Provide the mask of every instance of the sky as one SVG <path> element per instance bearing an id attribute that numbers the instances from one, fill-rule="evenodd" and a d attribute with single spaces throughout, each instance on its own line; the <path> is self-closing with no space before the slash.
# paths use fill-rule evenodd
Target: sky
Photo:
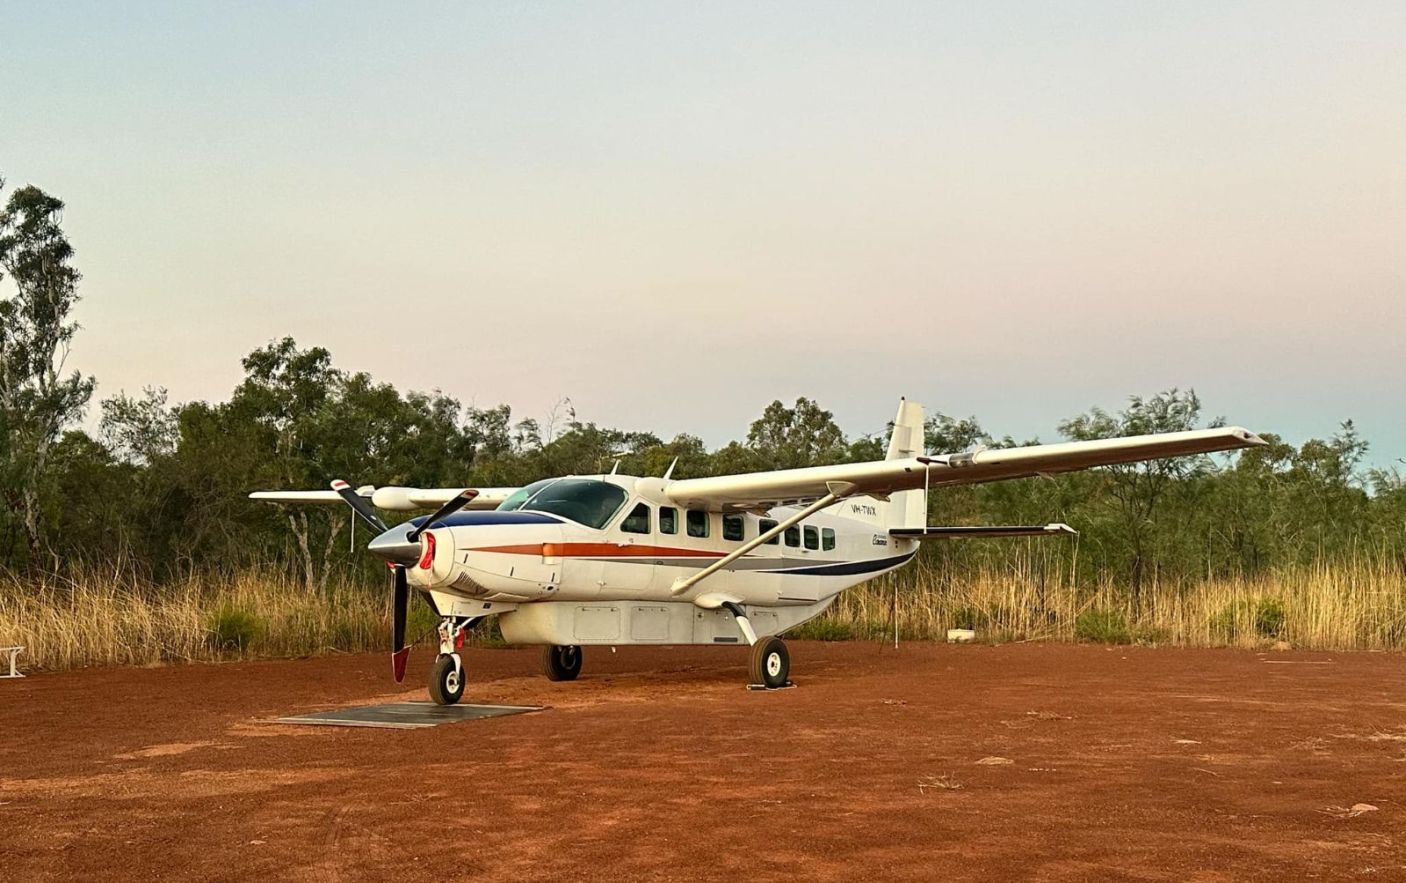
<path id="1" fill-rule="evenodd" d="M 996 435 L 1055 440 L 1060 419 L 1172 387 L 1197 389 L 1208 415 L 1301 442 L 1354 419 L 1379 465 L 1406 456 L 1406 3 L 879 3 L 73 4 L 0 1 L 0 176 L 59 195 L 83 280 L 71 366 L 98 377 L 100 397 L 164 385 L 174 401 L 225 399 L 241 378 L 240 357 L 282 336 L 331 349 L 336 364 L 409 389 L 440 389 L 469 405 L 511 404 L 518 416 L 542 418 L 565 395 L 584 419 L 611 426 L 700 435 L 713 446 L 741 436 L 770 400 L 814 397 L 853 435 L 882 431 L 901 394 L 952 416 L 974 414 Z"/>

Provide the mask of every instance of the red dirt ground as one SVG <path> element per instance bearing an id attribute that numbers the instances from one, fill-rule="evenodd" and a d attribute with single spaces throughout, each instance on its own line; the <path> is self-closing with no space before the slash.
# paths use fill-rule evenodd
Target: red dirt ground
<path id="1" fill-rule="evenodd" d="M 745 659 L 736 648 L 589 648 L 581 681 L 554 685 L 537 674 L 537 651 L 471 650 L 468 701 L 551 705 L 548 711 L 413 731 L 292 726 L 265 722 L 284 714 L 424 695 L 391 688 L 384 656 L 84 672 L 0 682 L 0 870 L 12 880 L 255 879 L 806 879 L 1195 880 L 1406 879 L 1406 656 L 1379 654 L 1267 653 L 1054 645 L 979 646 L 824 644 L 792 644 L 794 689 L 770 693 L 744 691 Z M 422 684 L 432 654 L 417 649 L 410 677 Z M 1361 803 L 1378 808 L 1349 817 L 1338 809 Z"/>

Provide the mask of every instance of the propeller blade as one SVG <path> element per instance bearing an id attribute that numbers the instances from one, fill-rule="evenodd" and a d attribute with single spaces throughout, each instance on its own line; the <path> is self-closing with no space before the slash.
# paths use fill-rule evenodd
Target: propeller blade
<path id="1" fill-rule="evenodd" d="M 395 566 L 394 571 L 393 627 L 393 653 L 392 657 L 393 675 L 396 683 L 401 683 L 404 679 L 410 648 L 405 645 L 405 636 L 408 613 L 409 589 L 406 569 L 402 566 Z"/>
<path id="2" fill-rule="evenodd" d="M 407 533 L 407 539 L 412 542 L 418 541 L 420 534 L 431 527 L 434 523 L 447 517 L 460 509 L 480 494 L 478 490 L 470 488 L 464 490 L 444 504 L 441 508 L 427 518 L 416 528 Z"/>
<path id="3" fill-rule="evenodd" d="M 367 500 L 355 492 L 345 481 L 338 479 L 331 482 L 331 488 L 348 503 L 358 516 L 379 532 L 387 531 L 387 526 Z"/>

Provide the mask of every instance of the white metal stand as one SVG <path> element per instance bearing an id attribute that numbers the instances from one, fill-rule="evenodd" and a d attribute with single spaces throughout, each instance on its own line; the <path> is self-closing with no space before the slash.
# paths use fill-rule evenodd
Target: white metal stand
<path id="1" fill-rule="evenodd" d="M 22 646 L 12 646 L 8 647 L 0 647 L 0 653 L 9 653 L 9 673 L 0 675 L 0 678 L 19 678 L 26 677 L 17 670 L 17 657 L 25 648 Z"/>

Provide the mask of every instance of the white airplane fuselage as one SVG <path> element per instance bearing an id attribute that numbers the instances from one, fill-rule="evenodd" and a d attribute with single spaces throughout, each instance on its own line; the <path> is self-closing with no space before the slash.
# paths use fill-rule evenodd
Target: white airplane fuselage
<path id="1" fill-rule="evenodd" d="M 883 521 L 883 504 L 868 499 L 844 500 L 816 513 L 771 542 L 760 545 L 680 594 L 675 592 L 678 581 L 698 573 L 800 509 L 781 505 L 766 512 L 719 513 L 681 507 L 664 494 L 666 479 L 608 475 L 589 478 L 624 490 L 624 500 L 599 529 L 556 513 L 525 509 L 458 512 L 423 533 L 421 559 L 408 569 L 409 585 L 428 594 L 442 614 L 469 617 L 498 614 L 505 638 L 514 643 L 580 644 L 685 643 L 736 643 L 739 633 L 732 615 L 717 609 L 722 600 L 747 607 L 760 635 L 774 634 L 820 614 L 844 589 L 895 569 L 912 559 L 918 542 L 890 537 Z"/>

